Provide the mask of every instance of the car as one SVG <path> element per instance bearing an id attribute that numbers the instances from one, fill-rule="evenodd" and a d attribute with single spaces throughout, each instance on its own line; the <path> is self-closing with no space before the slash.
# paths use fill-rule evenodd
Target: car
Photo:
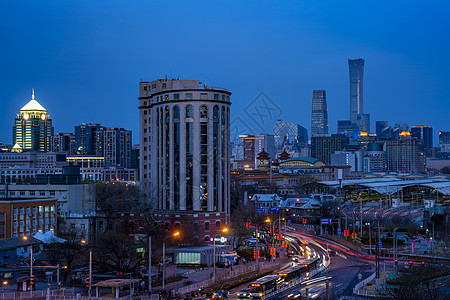
<path id="1" fill-rule="evenodd" d="M 299 290 L 295 290 L 293 291 L 287 295 L 287 298 L 290 299 L 296 299 L 301 297 L 301 292 Z"/>
<path id="2" fill-rule="evenodd" d="M 219 290 L 219 291 L 214 292 L 212 296 L 212 299 L 228 299 L 228 291 L 223 290 Z"/>
<path id="3" fill-rule="evenodd" d="M 240 291 L 237 294 L 238 298 L 248 298 L 252 295 L 250 295 L 250 290 L 248 289 L 244 289 Z"/>
<path id="4" fill-rule="evenodd" d="M 309 299 L 315 299 L 319 298 L 319 297 L 321 290 L 318 288 L 314 288 L 309 291 Z"/>

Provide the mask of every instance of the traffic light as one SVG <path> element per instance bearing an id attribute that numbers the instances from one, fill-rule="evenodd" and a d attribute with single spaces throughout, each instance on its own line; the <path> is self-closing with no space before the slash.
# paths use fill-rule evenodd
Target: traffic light
<path id="1" fill-rule="evenodd" d="M 344 230 L 344 236 L 349 236 L 349 230 Z"/>
<path id="2" fill-rule="evenodd" d="M 90 280 L 88 276 L 86 279 L 86 288 L 89 288 L 90 286 Z"/>
<path id="3" fill-rule="evenodd" d="M 307 219 L 305 218 L 302 219 L 303 224 L 307 224 Z"/>
<path id="4" fill-rule="evenodd" d="M 397 267 L 398 263 L 398 259 L 395 259 L 395 264 Z"/>
<path id="5" fill-rule="evenodd" d="M 258 251 L 258 258 L 262 257 L 259 255 L 259 249 Z"/>
<path id="6" fill-rule="evenodd" d="M 352 238 L 355 239 L 357 238 L 357 233 L 356 232 L 352 232 Z"/>
<path id="7" fill-rule="evenodd" d="M 33 285 L 31 286 L 35 285 L 35 280 L 34 276 L 36 275 L 31 275 L 30 278 L 30 285 Z"/>
<path id="8" fill-rule="evenodd" d="M 251 222 L 249 221 L 244 224 L 246 224 L 246 228 L 250 228 L 251 226 Z"/>
<path id="9" fill-rule="evenodd" d="M 254 249 L 253 252 L 253 258 L 256 258 L 256 249 Z"/>
<path id="10" fill-rule="evenodd" d="M 277 234 L 277 240 L 282 240 L 283 238 L 282 234 Z"/>
<path id="11" fill-rule="evenodd" d="M 288 242 L 286 241 L 282 241 L 282 246 L 283 248 L 287 248 L 288 246 Z"/>
<path id="12" fill-rule="evenodd" d="M 276 255 L 276 248 L 272 247 L 270 249 L 270 255 L 274 255 L 272 256 Z"/>

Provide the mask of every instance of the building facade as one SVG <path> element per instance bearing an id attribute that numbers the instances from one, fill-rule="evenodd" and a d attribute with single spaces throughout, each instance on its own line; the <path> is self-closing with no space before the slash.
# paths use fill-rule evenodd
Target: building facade
<path id="1" fill-rule="evenodd" d="M 328 111 L 327 107 L 326 94 L 325 90 L 313 90 L 312 103 L 311 127 L 311 136 L 323 134 L 328 134 Z"/>
<path id="2" fill-rule="evenodd" d="M 399 139 L 386 140 L 384 145 L 386 154 L 386 159 L 387 171 L 401 173 L 425 173 L 425 159 L 422 152 L 420 150 L 420 141 L 412 137 L 409 131 L 402 131 L 400 135 Z"/>
<path id="3" fill-rule="evenodd" d="M 428 126 L 411 126 L 411 136 L 419 140 L 421 145 L 421 149 L 427 157 L 430 156 L 432 147 L 433 149 L 433 128 Z"/>
<path id="4" fill-rule="evenodd" d="M 275 147 L 278 149 L 283 149 L 285 145 L 291 145 L 295 150 L 299 150 L 305 146 L 308 142 L 308 134 L 307 129 L 300 125 L 292 122 L 285 122 L 281 120 L 276 120 L 274 124 L 274 135 Z"/>
<path id="5" fill-rule="evenodd" d="M 365 60 L 360 58 L 361 59 L 349 59 L 348 62 L 349 66 L 350 86 L 350 121 L 355 124 L 358 124 L 357 116 L 363 113 L 363 82 L 364 64 Z"/>
<path id="6" fill-rule="evenodd" d="M 56 198 L 37 199 L 7 198 L 2 198 L 0 201 L 0 238 L 7 238 L 24 236 L 25 235 L 29 236 L 38 232 L 44 233 L 48 231 L 55 233 L 57 221 L 57 202 Z"/>
<path id="7" fill-rule="evenodd" d="M 126 168 L 131 167 L 132 135 L 131 131 L 121 128 L 117 128 L 114 127 L 110 128 L 105 128 L 102 130 L 103 134 L 102 141 L 103 139 L 103 151 L 102 155 L 105 159 L 105 165 L 113 165 L 120 166 Z"/>
<path id="8" fill-rule="evenodd" d="M 15 120 L 15 124 L 13 127 L 13 144 L 19 146 L 23 150 L 46 152 L 50 150 L 50 138 L 54 133 L 54 129 L 52 126 L 52 120 L 46 109 L 35 100 L 34 90 L 33 88 L 32 98 L 25 106 L 20 109 L 20 111 Z"/>
<path id="9" fill-rule="evenodd" d="M 56 134 L 51 136 L 50 139 L 50 151 L 53 152 L 64 152 L 69 155 L 74 155 L 75 153 L 75 135 L 72 133 L 58 133 Z"/>
<path id="10" fill-rule="evenodd" d="M 331 155 L 337 151 L 341 151 L 347 146 L 349 142 L 349 138 L 347 136 L 339 134 L 329 134 L 327 135 L 320 135 L 311 137 L 311 156 L 326 163 L 327 165 L 331 165 Z"/>
<path id="11" fill-rule="evenodd" d="M 76 154 L 81 155 L 91 155 L 102 156 L 99 153 L 98 146 L 103 144 L 98 142 L 97 131 L 101 130 L 102 126 L 100 124 L 92 123 L 87 124 L 82 124 L 75 127 L 75 148 Z"/>
<path id="12" fill-rule="evenodd" d="M 196 80 L 174 80 L 161 79 L 150 82 L 140 82 L 139 88 L 140 140 L 140 178 L 143 189 L 155 209 L 170 212 L 192 213 L 197 212 L 223 212 L 228 216 L 230 207 L 229 174 L 229 159 L 230 92 L 225 89 L 211 87 Z"/>

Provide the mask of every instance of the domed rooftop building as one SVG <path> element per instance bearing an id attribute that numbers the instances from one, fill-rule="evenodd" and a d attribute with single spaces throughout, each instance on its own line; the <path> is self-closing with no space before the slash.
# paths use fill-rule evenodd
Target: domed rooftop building
<path id="1" fill-rule="evenodd" d="M 13 127 L 13 144 L 19 146 L 22 150 L 46 152 L 49 151 L 49 138 L 54 134 L 54 130 L 50 116 L 45 108 L 35 100 L 34 89 L 32 90 L 32 99 L 24 106 L 20 110 L 15 120 L 15 124 Z"/>
<path id="2" fill-rule="evenodd" d="M 322 171 L 322 167 L 326 165 L 324 162 L 314 158 L 306 157 L 296 157 L 292 158 L 282 161 L 279 165 L 280 173 L 300 174 L 307 173 L 317 173 Z"/>

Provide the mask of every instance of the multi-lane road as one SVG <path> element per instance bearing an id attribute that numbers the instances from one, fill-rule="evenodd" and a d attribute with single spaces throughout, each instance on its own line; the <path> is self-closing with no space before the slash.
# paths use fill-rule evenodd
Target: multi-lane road
<path id="1" fill-rule="evenodd" d="M 329 248 L 333 250 L 333 254 L 329 266 L 311 279 L 295 286 L 272 297 L 269 299 L 305 299 L 306 289 L 314 293 L 310 293 L 311 299 L 326 299 L 327 289 L 327 282 L 329 282 L 329 287 L 330 299 L 335 299 L 340 296 L 345 295 L 351 295 L 353 287 L 362 279 L 366 278 L 375 272 L 375 263 L 372 257 L 358 254 L 353 252 L 349 249 L 336 244 Z M 315 255 L 320 257 L 328 259 L 327 248 L 327 242 L 309 235 L 291 230 L 288 236 L 297 241 L 297 250 L 299 246 L 306 247 L 302 242 L 307 243 L 311 256 Z M 248 286 L 242 285 L 229 291 L 230 299 L 237 299 L 236 293 Z M 295 291 L 301 291 L 301 297 L 295 298 L 287 297 Z"/>

